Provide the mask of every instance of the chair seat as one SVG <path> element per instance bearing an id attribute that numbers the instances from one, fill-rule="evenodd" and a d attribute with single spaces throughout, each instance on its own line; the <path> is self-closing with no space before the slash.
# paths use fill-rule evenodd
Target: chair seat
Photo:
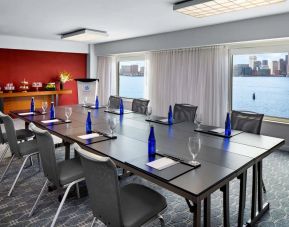
<path id="1" fill-rule="evenodd" d="M 79 179 L 84 177 L 84 175 L 80 160 L 78 159 L 71 159 L 69 160 L 62 161 L 58 163 L 57 162 L 59 173 L 60 185 L 63 186 L 72 182 Z"/>
<path id="2" fill-rule="evenodd" d="M 27 141 L 20 143 L 19 144 L 19 150 L 21 155 L 23 156 L 28 155 L 33 153 L 38 152 L 38 148 L 37 141 L 35 140 L 29 140 L 31 141 Z"/>
<path id="3" fill-rule="evenodd" d="M 17 141 L 18 140 L 23 140 L 34 137 L 34 136 L 33 132 L 27 129 L 18 129 L 20 130 L 16 130 Z M 4 144 L 5 143 L 7 143 L 7 137 L 6 133 L 1 134 L 3 135 Z"/>
<path id="4" fill-rule="evenodd" d="M 155 191 L 145 186 L 137 184 L 129 184 L 121 188 L 120 194 L 121 198 L 121 209 L 123 217 L 124 227 L 134 227 L 142 225 L 154 217 L 163 210 L 167 207 L 166 199 L 162 195 Z"/>
<path id="5" fill-rule="evenodd" d="M 20 130 L 16 130 L 16 135 L 18 140 L 24 140 L 28 138 L 34 137 L 34 133 L 31 131 L 27 129 L 18 129 Z"/>

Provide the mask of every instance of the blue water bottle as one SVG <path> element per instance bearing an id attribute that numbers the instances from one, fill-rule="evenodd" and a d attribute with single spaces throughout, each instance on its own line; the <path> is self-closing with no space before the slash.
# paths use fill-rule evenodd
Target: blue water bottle
<path id="1" fill-rule="evenodd" d="M 32 97 L 31 100 L 30 112 L 35 112 L 35 106 L 34 97 Z"/>
<path id="2" fill-rule="evenodd" d="M 54 102 L 51 102 L 50 111 L 50 119 L 55 119 L 55 111 Z"/>
<path id="3" fill-rule="evenodd" d="M 148 155 L 151 156 L 155 156 L 156 152 L 156 142 L 154 132 L 154 128 L 152 125 L 150 128 L 150 132 L 148 140 Z"/>
<path id="4" fill-rule="evenodd" d="M 168 117 L 168 124 L 171 125 L 173 124 L 173 118 L 172 107 L 170 104 L 169 108 Z"/>
<path id="5" fill-rule="evenodd" d="M 92 129 L 91 116 L 91 111 L 88 111 L 88 113 L 86 121 L 86 133 L 88 134 L 92 133 Z"/>
<path id="6" fill-rule="evenodd" d="M 227 113 L 225 124 L 225 136 L 228 136 L 228 138 L 231 134 L 231 126 L 230 115 L 231 114 Z"/>
<path id="7" fill-rule="evenodd" d="M 98 109 L 99 109 L 99 103 L 98 96 L 96 96 L 95 103 L 95 108 Z"/>
<path id="8" fill-rule="evenodd" d="M 120 114 L 121 116 L 124 112 L 123 100 L 121 98 L 120 100 Z"/>

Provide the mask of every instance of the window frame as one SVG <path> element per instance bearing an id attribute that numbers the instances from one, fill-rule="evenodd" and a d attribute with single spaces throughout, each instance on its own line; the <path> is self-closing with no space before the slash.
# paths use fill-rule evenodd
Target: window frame
<path id="1" fill-rule="evenodd" d="M 289 44 L 287 45 L 280 45 L 273 43 L 271 45 L 259 46 L 258 44 L 254 43 L 246 46 L 246 44 L 241 45 L 232 46 L 230 48 L 229 56 L 230 78 L 229 87 L 230 85 L 229 92 L 229 110 L 232 111 L 233 109 L 233 59 L 234 55 L 259 54 L 277 53 L 288 52 L 288 56 L 289 54 Z M 287 118 L 275 116 L 269 116 L 264 113 L 264 117 L 263 121 L 278 123 L 280 123 L 289 124 L 289 117 Z"/>
<path id="2" fill-rule="evenodd" d="M 144 97 L 141 98 L 147 98 L 146 96 L 146 92 L 145 92 L 147 84 L 146 66 L 146 57 L 144 53 L 140 54 L 130 54 L 118 55 L 116 58 L 116 68 L 117 66 L 116 75 L 116 79 L 117 95 L 120 96 L 120 75 L 119 70 L 120 62 L 125 61 L 144 61 L 145 65 L 144 72 Z M 127 97 L 123 97 L 122 95 L 122 98 L 124 98 L 129 101 L 131 101 L 137 98 Z"/>

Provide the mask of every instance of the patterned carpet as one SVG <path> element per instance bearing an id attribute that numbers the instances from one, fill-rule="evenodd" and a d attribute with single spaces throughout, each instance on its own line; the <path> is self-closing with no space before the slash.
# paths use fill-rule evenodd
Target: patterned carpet
<path id="1" fill-rule="evenodd" d="M 18 159 L 12 166 L 5 179 L 0 185 L 0 226 L 49 226 L 56 212 L 59 203 L 57 197 L 65 191 L 55 191 L 49 192 L 46 190 L 33 217 L 28 219 L 28 214 L 45 180 L 42 172 L 38 172 L 38 164 L 35 160 L 34 166 L 25 169 L 14 191 L 12 197 L 6 197 L 9 189 L 20 167 L 21 163 Z M 264 181 L 268 192 L 263 196 L 271 202 L 271 206 L 270 211 L 266 214 L 258 225 L 263 227 L 270 226 L 289 226 L 289 173 L 288 169 L 289 159 L 289 153 L 284 151 L 277 151 L 264 160 Z M 120 181 L 122 185 L 131 182 L 135 182 L 143 184 L 155 189 L 161 193 L 166 197 L 168 204 L 168 208 L 164 215 L 166 226 L 192 226 L 193 215 L 188 210 L 186 203 L 184 199 L 170 192 L 136 176 L 133 176 Z M 77 199 L 74 193 L 66 202 L 60 214 L 57 224 L 59 226 L 89 226 L 93 218 L 88 205 L 88 198 L 85 194 L 85 185 L 83 184 L 81 188 L 82 199 Z M 237 220 L 238 204 L 239 184 L 239 180 L 234 180 L 230 185 L 230 208 L 231 226 L 236 226 Z M 212 226 L 222 226 L 222 194 L 218 191 L 212 195 Z M 245 217 L 245 221 L 249 218 L 250 198 L 251 192 L 250 188 L 251 184 L 251 172 L 249 171 L 248 176 L 247 199 Z M 63 148 L 57 148 L 57 157 L 62 160 L 64 152 Z M 3 172 L 8 160 L 0 163 L 0 175 Z M 155 221 L 148 226 L 159 226 L 159 222 Z M 94 226 L 104 226 L 99 220 Z"/>

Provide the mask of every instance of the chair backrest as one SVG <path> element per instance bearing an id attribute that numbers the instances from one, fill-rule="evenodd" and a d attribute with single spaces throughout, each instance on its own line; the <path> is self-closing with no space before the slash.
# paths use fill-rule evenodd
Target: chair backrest
<path id="1" fill-rule="evenodd" d="M 264 115 L 265 114 L 260 114 L 252 112 L 242 111 L 235 111 L 233 110 L 231 114 L 231 125 L 232 129 L 239 130 L 250 133 L 259 134 L 260 134 L 261 130 L 262 122 Z"/>
<path id="2" fill-rule="evenodd" d="M 109 108 L 114 109 L 119 109 L 120 105 L 120 100 L 121 98 L 117 96 L 110 96 L 109 99 Z"/>
<path id="3" fill-rule="evenodd" d="M 105 225 L 110 226 L 123 226 L 123 221 L 121 213 L 120 198 L 120 192 L 118 179 L 115 165 L 111 159 L 107 157 L 102 157 L 91 153 L 81 148 L 76 144 L 74 144 L 76 151 L 80 154 L 82 166 L 83 168 L 89 195 L 89 202 L 92 209 L 93 213 L 96 218 L 101 220 Z"/>
<path id="4" fill-rule="evenodd" d="M 143 114 L 146 114 L 148 105 L 150 101 L 151 100 L 139 99 L 133 99 L 132 106 L 132 111 Z"/>
<path id="5" fill-rule="evenodd" d="M 52 136 L 51 135 L 48 131 L 44 130 L 41 129 L 37 127 L 32 123 L 30 123 L 29 128 L 35 133 L 39 151 L 43 170 L 45 177 L 56 186 L 58 187 L 60 186 L 59 179 L 58 167 L 57 166 L 55 152 L 55 147 Z"/>
<path id="6" fill-rule="evenodd" d="M 7 139 L 10 149 L 11 153 L 17 156 L 17 157 L 21 157 L 22 156 L 20 152 L 18 143 L 17 139 L 16 132 L 12 118 L 8 115 L 6 115 L 1 112 L 0 113 L 0 119 L 3 121 L 6 133 Z"/>
<path id="7" fill-rule="evenodd" d="M 196 114 L 196 113 L 198 107 L 193 105 L 187 104 L 175 104 L 174 106 L 174 110 L 173 115 L 175 120 L 179 121 L 183 121 L 194 122 Z"/>

